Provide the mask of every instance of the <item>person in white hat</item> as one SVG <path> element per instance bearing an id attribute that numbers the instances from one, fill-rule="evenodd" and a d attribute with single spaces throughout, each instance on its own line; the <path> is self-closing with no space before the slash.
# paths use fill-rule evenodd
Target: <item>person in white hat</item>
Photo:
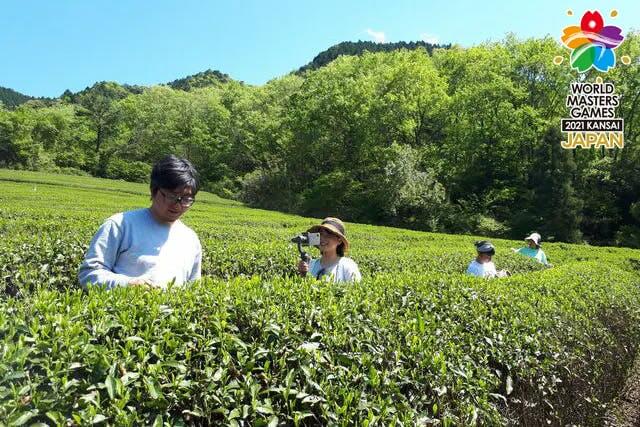
<path id="1" fill-rule="evenodd" d="M 495 247 L 490 241 L 478 241 L 474 243 L 477 253 L 476 257 L 468 266 L 466 273 L 474 276 L 488 278 L 503 277 L 510 275 L 509 272 L 503 270 L 497 271 L 495 265 L 492 260 L 492 256 L 495 255 Z"/>
<path id="2" fill-rule="evenodd" d="M 312 259 L 309 263 L 301 260 L 298 265 L 299 274 L 304 277 L 308 274 L 319 280 L 327 280 L 337 282 L 361 281 L 361 274 L 357 265 L 353 260 L 345 256 L 349 248 L 349 242 L 346 236 L 345 228 L 343 223 L 339 218 L 328 217 L 323 220 L 321 224 L 309 228 L 308 232 L 313 233 L 320 233 L 320 248 L 321 258 Z"/>
<path id="3" fill-rule="evenodd" d="M 513 252 L 535 259 L 546 266 L 551 266 L 547 259 L 546 255 L 541 248 L 541 235 L 535 232 L 528 236 L 524 239 L 527 243 L 529 247 L 518 248 L 520 249 L 511 248 Z"/>

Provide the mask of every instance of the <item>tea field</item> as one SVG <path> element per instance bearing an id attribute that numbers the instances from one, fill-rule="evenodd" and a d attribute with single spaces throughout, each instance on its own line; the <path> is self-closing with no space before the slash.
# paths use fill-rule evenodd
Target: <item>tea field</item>
<path id="1" fill-rule="evenodd" d="M 622 387 L 640 346 L 640 250 L 546 243 L 543 247 L 554 267 L 547 269 L 508 250 L 524 242 L 492 239 L 497 248 L 496 266 L 512 271 L 512 277 L 487 281 L 462 274 L 474 254 L 473 242 L 481 237 L 428 233 L 358 224 L 346 224 L 354 258 L 365 278 L 358 284 L 328 284 L 296 277 L 297 250 L 288 240 L 319 220 L 248 208 L 203 192 L 183 220 L 199 234 L 204 249 L 203 280 L 187 287 L 163 291 L 134 288 L 81 290 L 76 282 L 77 267 L 96 228 L 113 213 L 149 205 L 148 186 L 91 178 L 0 170 L 0 425 L 364 425 L 601 425 Z"/>

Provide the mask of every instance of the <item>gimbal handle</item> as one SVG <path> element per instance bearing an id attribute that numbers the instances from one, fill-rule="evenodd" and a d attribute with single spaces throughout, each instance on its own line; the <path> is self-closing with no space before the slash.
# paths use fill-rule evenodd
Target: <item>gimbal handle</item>
<path id="1" fill-rule="evenodd" d="M 300 240 L 298 240 L 297 244 L 299 253 L 300 253 L 301 260 L 305 262 L 309 262 L 311 259 L 310 255 L 302 249 L 302 245 Z"/>

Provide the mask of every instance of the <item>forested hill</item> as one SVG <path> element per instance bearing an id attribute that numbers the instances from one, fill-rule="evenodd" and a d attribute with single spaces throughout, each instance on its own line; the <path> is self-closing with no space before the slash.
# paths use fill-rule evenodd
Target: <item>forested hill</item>
<path id="1" fill-rule="evenodd" d="M 360 55 L 366 51 L 371 52 L 388 52 L 403 49 L 413 50 L 419 48 L 425 48 L 430 55 L 435 48 L 451 48 L 450 44 L 444 45 L 432 44 L 422 41 L 386 43 L 378 43 L 370 41 L 363 41 L 353 42 L 347 41 L 335 45 L 317 55 L 311 62 L 301 67 L 296 73 L 301 73 L 307 70 L 314 70 L 323 67 L 341 55 L 347 55 L 351 56 Z"/>
<path id="2" fill-rule="evenodd" d="M 247 85 L 211 70 L 171 84 L 142 87 L 103 81 L 78 94 L 67 93 L 58 100 L 30 101 L 16 109 L 0 108 L 0 167 L 93 175 L 98 177 L 147 182 L 153 163 L 170 152 L 190 159 L 201 174 L 203 189 L 259 207 L 316 217 L 337 216 L 347 221 L 442 232 L 522 239 L 533 230 L 542 234 L 543 240 L 640 247 L 640 106 L 635 95 L 640 93 L 640 66 L 621 64 L 606 75 L 620 97 L 615 115 L 624 120 L 624 148 L 563 150 L 560 123 L 569 113 L 565 103 L 572 81 L 594 82 L 598 74 L 578 75 L 568 64 L 556 65 L 552 58 L 569 54 L 554 38 L 520 40 L 510 35 L 504 40 L 467 48 L 411 49 L 344 55 L 317 69 L 287 74 L 261 85 Z M 640 58 L 640 33 L 628 33 L 615 54 Z"/>
<path id="3" fill-rule="evenodd" d="M 122 99 L 128 95 L 138 95 L 143 93 L 146 87 L 137 85 L 119 84 L 115 82 L 99 82 L 76 93 L 66 90 L 60 98 L 64 101 L 72 103 L 78 103 L 82 104 L 82 100 L 92 96 L 94 94 L 98 94 L 112 100 Z M 189 91 L 193 89 L 214 86 L 218 84 L 234 81 L 228 75 L 216 70 L 208 70 L 163 84 L 177 90 Z"/>
<path id="4" fill-rule="evenodd" d="M 386 43 L 377 43 L 369 41 L 361 41 L 353 42 L 347 41 L 335 45 L 318 54 L 311 62 L 299 68 L 296 72 L 298 74 L 307 70 L 313 70 L 323 67 L 342 55 L 354 56 L 360 55 L 366 51 L 373 52 L 388 52 L 403 49 L 413 50 L 419 48 L 425 48 L 430 55 L 435 48 L 449 48 L 451 44 L 443 45 L 432 44 L 421 41 Z M 234 81 L 229 75 L 220 71 L 208 69 L 204 71 L 168 82 L 165 84 L 173 89 L 188 91 L 193 89 L 213 86 Z M 20 93 L 12 89 L 0 86 L 0 101 L 6 108 L 14 108 L 30 100 L 38 99 L 50 102 L 50 98 L 37 98 Z M 58 98 L 68 102 L 77 103 L 80 98 L 92 91 L 101 90 L 108 82 L 97 82 L 92 86 L 78 92 L 67 90 Z M 121 91 L 130 94 L 141 94 L 146 86 L 112 83 L 120 87 Z"/>
<path id="5" fill-rule="evenodd" d="M 112 82 L 98 82 L 93 85 L 75 93 L 67 89 L 62 94 L 59 98 L 37 98 L 28 96 L 8 88 L 0 87 L 0 101 L 6 107 L 11 109 L 32 100 L 41 100 L 47 105 L 57 99 L 72 103 L 80 103 L 81 99 L 94 92 L 104 93 L 106 86 L 118 91 L 120 96 L 110 96 L 114 94 L 105 94 L 108 98 L 119 99 L 129 94 L 136 95 L 140 94 L 145 90 L 146 86 L 123 84 Z M 189 91 L 196 88 L 200 88 L 212 86 L 222 83 L 227 83 L 233 80 L 230 76 L 219 71 L 211 69 L 164 84 L 174 89 Z"/>
<path id="6" fill-rule="evenodd" d="M 192 89 L 212 86 L 221 83 L 227 83 L 232 80 L 230 76 L 217 70 L 208 69 L 208 70 L 173 81 L 167 84 L 174 89 L 178 89 L 188 91 Z"/>
<path id="7" fill-rule="evenodd" d="M 15 107 L 34 98 L 31 97 L 18 92 L 12 89 L 3 87 L 0 86 L 0 102 L 5 106 L 11 108 Z"/>

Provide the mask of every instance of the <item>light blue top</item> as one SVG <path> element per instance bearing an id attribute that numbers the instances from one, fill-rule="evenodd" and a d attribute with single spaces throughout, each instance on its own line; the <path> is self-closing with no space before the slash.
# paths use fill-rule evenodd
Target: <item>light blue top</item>
<path id="1" fill-rule="evenodd" d="M 109 289 L 119 286 L 126 286 L 132 279 L 148 280 L 157 285 L 164 287 L 175 278 L 175 284 L 182 284 L 200 278 L 202 251 L 200 242 L 194 231 L 178 220 L 171 224 L 161 223 L 156 220 L 149 209 L 145 208 L 116 214 L 105 221 L 94 236 L 79 270 L 78 278 L 81 285 L 94 284 L 105 284 Z"/>
<path id="2" fill-rule="evenodd" d="M 539 262 L 545 265 L 548 265 L 547 257 L 541 248 L 534 249 L 529 247 L 522 247 L 516 252 L 528 257 L 535 258 Z"/>

